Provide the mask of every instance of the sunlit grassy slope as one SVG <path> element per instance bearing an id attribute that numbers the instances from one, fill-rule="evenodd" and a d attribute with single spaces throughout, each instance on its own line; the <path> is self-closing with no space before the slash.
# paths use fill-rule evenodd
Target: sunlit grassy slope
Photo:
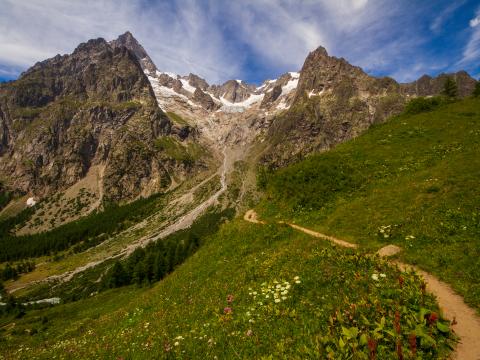
<path id="1" fill-rule="evenodd" d="M 480 99 L 467 99 L 424 113 L 412 116 L 404 115 L 392 119 L 387 123 L 373 127 L 365 134 L 326 153 L 314 156 L 302 162 L 269 176 L 267 188 L 268 197 L 261 205 L 263 216 L 287 219 L 323 232 L 360 244 L 365 247 L 377 248 L 393 242 L 404 249 L 402 259 L 408 263 L 417 264 L 449 282 L 471 304 L 480 310 Z"/>
<path id="2" fill-rule="evenodd" d="M 31 312 L 4 330 L 2 348 L 6 357 L 76 358 L 142 359 L 165 358 L 260 358 L 269 356 L 291 358 L 348 358 L 355 352 L 359 359 L 367 359 L 369 340 L 380 358 L 386 359 L 395 356 L 397 340 L 401 343 L 406 357 L 410 353 L 409 338 L 414 331 L 418 344 L 417 354 L 423 354 L 425 358 L 437 358 L 447 350 L 446 340 L 448 328 L 444 322 L 429 322 L 430 311 L 437 311 L 432 298 L 422 293 L 420 280 L 411 274 L 403 274 L 403 285 L 399 279 L 400 273 L 375 257 L 362 255 L 352 251 L 334 248 L 322 241 L 277 225 L 257 225 L 234 219 L 209 240 L 197 253 L 161 282 L 149 289 L 123 288 L 102 293 L 92 298 L 44 310 Z M 394 324 L 397 310 L 401 328 L 398 334 Z M 371 278 L 375 273 L 379 280 Z"/>

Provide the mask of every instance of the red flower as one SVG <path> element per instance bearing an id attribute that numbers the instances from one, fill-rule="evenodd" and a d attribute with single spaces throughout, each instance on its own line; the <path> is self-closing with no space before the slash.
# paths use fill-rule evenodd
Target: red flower
<path id="1" fill-rule="evenodd" d="M 376 353 L 377 343 L 375 339 L 370 338 L 368 341 L 368 347 L 370 351 L 370 358 L 371 360 L 375 360 L 376 358 Z"/>
<path id="2" fill-rule="evenodd" d="M 233 311 L 231 307 L 225 307 L 224 309 L 224 313 L 227 314 L 232 314 Z"/>
<path id="3" fill-rule="evenodd" d="M 227 297 L 227 302 L 228 304 L 232 304 L 234 299 L 234 296 L 231 294 L 230 293 Z"/>
<path id="4" fill-rule="evenodd" d="M 409 341 L 410 349 L 414 357 L 416 356 L 417 342 L 416 335 L 415 333 L 411 333 L 409 336 Z"/>
<path id="5" fill-rule="evenodd" d="M 435 323 L 438 319 L 438 314 L 434 312 L 432 312 L 428 317 L 428 321 L 430 326 L 431 325 Z"/>
<path id="6" fill-rule="evenodd" d="M 400 325 L 400 312 L 397 310 L 395 313 L 395 315 L 394 326 L 397 333 L 398 334 L 400 334 L 401 330 Z"/>

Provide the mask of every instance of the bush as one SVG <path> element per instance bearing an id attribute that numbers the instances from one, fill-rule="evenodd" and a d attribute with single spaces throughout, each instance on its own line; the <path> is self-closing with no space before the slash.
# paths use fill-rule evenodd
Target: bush
<path id="1" fill-rule="evenodd" d="M 419 97 L 409 101 L 406 106 L 404 112 L 406 114 L 412 115 L 420 113 L 432 111 L 442 105 L 446 103 L 445 99 L 441 97 L 435 97 L 427 98 L 423 97 Z"/>

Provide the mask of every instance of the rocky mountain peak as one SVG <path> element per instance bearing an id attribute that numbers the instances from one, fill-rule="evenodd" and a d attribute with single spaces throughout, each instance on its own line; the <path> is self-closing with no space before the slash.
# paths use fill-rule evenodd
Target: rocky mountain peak
<path id="1" fill-rule="evenodd" d="M 135 38 L 130 31 L 126 31 L 124 34 L 120 35 L 117 39 L 110 42 L 110 45 L 115 48 L 123 46 L 133 52 L 139 61 L 144 71 L 146 70 L 151 73 L 156 73 L 157 69 L 155 65 L 141 44 Z"/>
<path id="2" fill-rule="evenodd" d="M 91 39 L 86 42 L 79 44 L 76 48 L 72 54 L 73 55 L 81 53 L 87 53 L 94 52 L 103 51 L 109 48 L 109 46 L 105 39 L 101 38 L 96 38 L 98 39 Z"/>

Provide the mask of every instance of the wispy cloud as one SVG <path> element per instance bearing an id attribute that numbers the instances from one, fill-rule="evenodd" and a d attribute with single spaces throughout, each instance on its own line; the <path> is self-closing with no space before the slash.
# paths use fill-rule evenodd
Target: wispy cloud
<path id="1" fill-rule="evenodd" d="M 466 3 L 466 0 L 458 0 L 453 2 L 441 11 L 434 19 L 431 23 L 430 28 L 432 31 L 436 32 L 440 31 L 445 22 L 448 19 L 462 6 Z"/>
<path id="2" fill-rule="evenodd" d="M 480 16 L 478 16 L 470 20 L 469 25 L 473 28 L 478 26 L 479 24 L 480 26 Z"/>
<path id="3" fill-rule="evenodd" d="M 442 66 L 447 69 L 458 62 L 460 54 L 463 61 L 471 63 L 478 58 L 480 36 L 479 15 L 470 21 L 469 34 L 452 49 L 452 54 L 439 55 L 429 46 L 433 36 L 438 36 L 453 18 L 474 0 L 440 1 L 433 4 L 425 2 L 385 0 L 250 0 L 234 1 L 212 0 L 88 0 L 76 1 L 54 0 L 0 0 L 0 69 L 11 71 L 22 71 L 36 62 L 60 53 L 69 53 L 81 42 L 97 37 L 112 39 L 129 29 L 141 43 L 161 70 L 184 74 L 190 72 L 197 73 L 211 82 L 219 82 L 232 78 L 245 78 L 258 81 L 261 77 L 274 76 L 286 71 L 299 70 L 308 52 L 322 44 L 332 55 L 341 56 L 375 74 L 392 75 L 403 81 L 418 75 L 420 71 L 429 72 Z"/>
<path id="4" fill-rule="evenodd" d="M 480 59 L 480 8 L 478 8 L 476 13 L 476 17 L 469 21 L 470 31 L 471 33 L 468 41 L 463 50 L 463 56 L 458 63 L 459 66 L 467 66 L 475 62 L 476 64 Z M 477 69 L 478 72 L 478 66 Z"/>

